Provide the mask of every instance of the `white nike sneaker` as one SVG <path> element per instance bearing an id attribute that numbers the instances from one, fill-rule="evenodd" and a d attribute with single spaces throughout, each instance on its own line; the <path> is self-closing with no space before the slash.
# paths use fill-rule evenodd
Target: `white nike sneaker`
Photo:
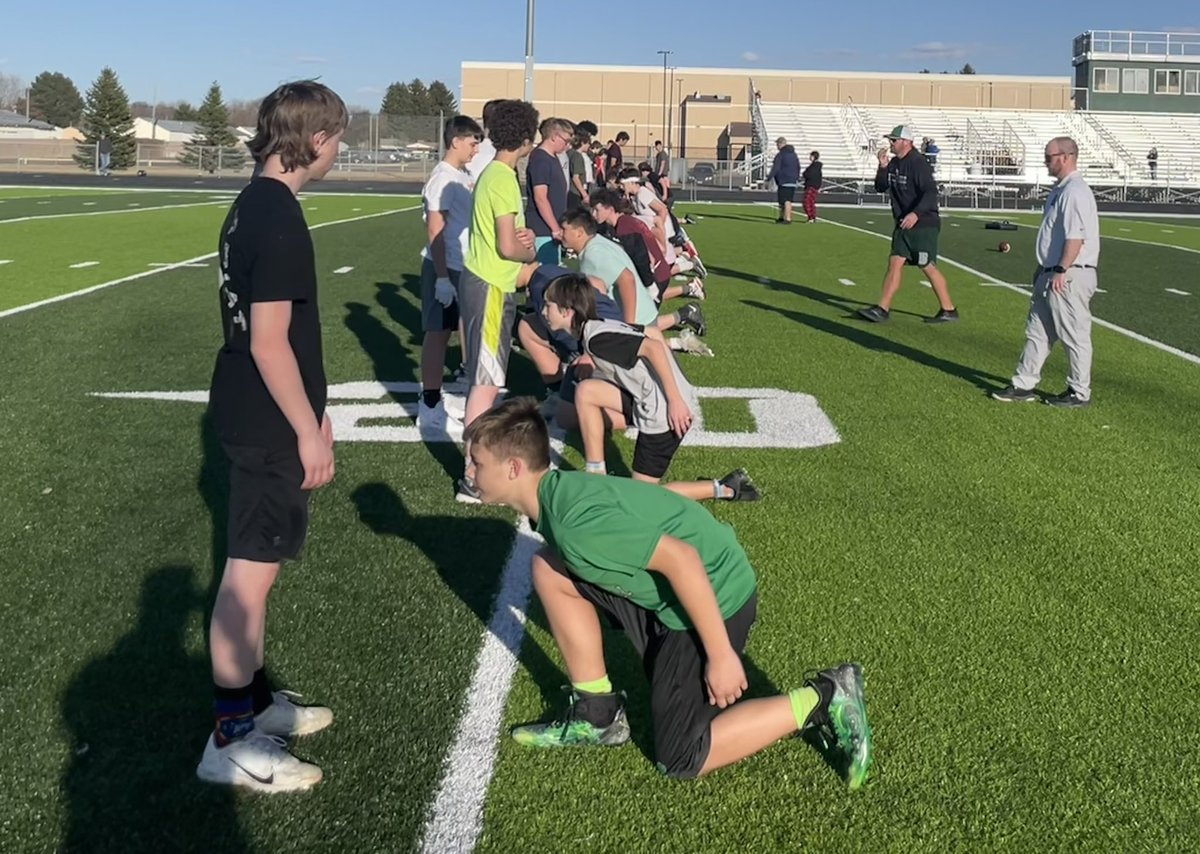
<path id="1" fill-rule="evenodd" d="M 293 698 L 298 699 L 301 695 L 288 691 L 274 691 L 272 704 L 254 718 L 255 729 L 271 736 L 288 737 L 312 734 L 325 728 L 333 722 L 333 712 L 328 708 L 320 706 L 301 706 L 293 702 Z"/>
<path id="2" fill-rule="evenodd" d="M 461 437 L 463 427 L 460 421 L 451 417 L 447 411 L 444 397 L 436 407 L 429 407 L 419 400 L 418 407 L 417 423 L 422 439 L 426 441 L 451 441 L 457 437 Z"/>
<path id="3" fill-rule="evenodd" d="M 303 762 L 286 751 L 283 739 L 256 730 L 246 737 L 219 748 L 210 734 L 202 759 L 197 768 L 197 777 L 203 781 L 221 785 L 242 786 L 256 791 L 273 793 L 306 790 L 317 784 L 322 778 L 322 771 L 318 766 Z"/>

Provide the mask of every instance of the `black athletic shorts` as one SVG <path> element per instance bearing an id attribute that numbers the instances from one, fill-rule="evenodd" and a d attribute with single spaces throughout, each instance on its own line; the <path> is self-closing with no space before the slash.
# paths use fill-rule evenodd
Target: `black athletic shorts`
<path id="1" fill-rule="evenodd" d="M 632 467 L 633 472 L 659 479 L 664 476 L 674 455 L 683 440 L 672 431 L 650 435 L 640 430 L 635 445 Z"/>
<path id="2" fill-rule="evenodd" d="M 305 476 L 297 449 L 293 447 L 283 450 L 224 444 L 224 450 L 231 463 L 227 557 L 270 563 L 297 557 L 304 543 L 308 522 L 308 493 L 300 488 Z"/>
<path id="3" fill-rule="evenodd" d="M 701 640 L 694 630 L 683 631 L 666 628 L 653 613 L 627 600 L 571 575 L 572 580 L 581 596 L 619 623 L 642 659 L 645 672 L 651 687 L 651 711 L 657 768 L 663 773 L 675 778 L 695 778 L 706 761 L 711 745 L 711 722 L 723 710 L 709 703 L 704 677 L 706 659 Z M 757 597 L 756 592 L 738 611 L 724 621 L 733 650 L 742 654 L 755 618 Z"/>
<path id="4" fill-rule="evenodd" d="M 777 186 L 777 201 L 780 206 L 787 202 L 794 202 L 796 191 L 796 185 L 789 186 Z"/>

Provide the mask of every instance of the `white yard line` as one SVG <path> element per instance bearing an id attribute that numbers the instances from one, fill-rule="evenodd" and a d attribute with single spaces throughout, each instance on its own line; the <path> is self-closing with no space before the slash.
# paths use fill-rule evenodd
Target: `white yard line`
<path id="1" fill-rule="evenodd" d="M 856 283 L 854 281 L 847 278 L 838 279 L 839 283 L 845 286 L 856 286 Z"/>
<path id="2" fill-rule="evenodd" d="M 491 620 L 485 631 L 470 685 L 466 692 L 466 707 L 459 721 L 452 745 L 444 761 L 442 779 L 423 831 L 421 851 L 436 854 L 473 851 L 482 827 L 482 809 L 495 764 L 499 731 L 525 632 L 526 610 L 531 591 L 530 564 L 542 541 L 530 528 L 528 519 L 521 517 L 504 571 Z"/>
<path id="3" fill-rule="evenodd" d="M 420 851 L 424 854 L 468 854 L 473 851 L 482 828 L 484 801 L 494 770 L 501 723 L 525 634 L 526 610 L 532 590 L 530 570 L 532 558 L 544 541 L 531 529 L 528 519 L 522 516 L 517 522 L 515 538 L 506 563 L 491 619 L 484 633 L 471 682 L 466 693 L 466 707 L 459 720 L 453 742 L 443 762 L 442 778 L 423 830 Z M 551 463 L 556 469 L 562 462 L 563 439 L 551 437 Z"/>
<path id="4" fill-rule="evenodd" d="M 1164 290 L 1168 293 L 1184 296 L 1191 296 L 1190 292 L 1185 291 L 1173 288 L 1167 288 Z"/>
<path id="5" fill-rule="evenodd" d="M 227 204 L 223 202 L 204 202 L 178 205 L 168 205 L 145 207 L 138 207 L 134 209 L 123 209 L 81 212 L 40 215 L 32 215 L 0 220 L 0 225 L 4 225 L 22 222 L 81 217 L 91 217 L 138 213 L 166 210 L 171 210 Z"/>
<path id="6" fill-rule="evenodd" d="M 69 265 L 69 268 L 74 269 L 80 269 L 87 268 L 99 265 L 100 261 L 85 261 Z"/>
<path id="7" fill-rule="evenodd" d="M 12 259 L 0 259 L 0 265 L 2 265 L 12 263 Z"/>
<path id="8" fill-rule="evenodd" d="M 47 305 L 67 300 L 127 282 L 137 280 L 163 272 L 214 258 L 217 253 L 211 252 L 162 267 L 152 269 L 102 283 L 86 288 L 0 311 L 0 319 Z M 322 223 L 310 226 L 310 231 L 325 227 L 349 223 L 421 209 L 420 205 L 404 208 Z"/>
<path id="9" fill-rule="evenodd" d="M 1180 349 L 1165 343 L 1093 316 L 1094 323 L 1100 326 L 1200 366 L 1200 356 Z M 942 262 L 958 268 L 980 278 L 1028 297 L 1029 290 L 1004 282 L 981 271 L 944 256 L 939 256 Z M 838 227 L 858 232 L 878 239 L 889 240 L 888 236 L 862 228 L 833 220 L 827 219 L 823 221 Z"/>
<path id="10" fill-rule="evenodd" d="M 1200 254 L 1200 249 L 1179 246 L 1174 244 L 1146 240 L 1135 238 L 1101 234 L 1101 240 L 1115 240 L 1177 250 L 1194 254 Z M 1013 223 L 1022 228 L 1035 230 L 1040 226 L 1032 224 L 1020 222 Z M 990 217 L 970 215 L 969 219 L 980 220 L 986 220 Z"/>
<path id="11" fill-rule="evenodd" d="M 343 266 L 333 270 L 333 274 L 345 274 L 350 272 L 355 268 L 352 266 Z"/>

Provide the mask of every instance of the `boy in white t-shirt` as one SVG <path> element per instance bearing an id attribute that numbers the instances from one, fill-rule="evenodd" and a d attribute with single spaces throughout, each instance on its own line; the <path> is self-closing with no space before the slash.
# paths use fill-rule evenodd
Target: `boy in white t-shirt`
<path id="1" fill-rule="evenodd" d="M 450 334 L 458 327 L 457 289 L 469 241 L 474 180 L 465 168 L 476 154 L 484 131 L 474 120 L 466 116 L 456 116 L 447 122 L 444 131 L 445 157 L 434 168 L 422 191 L 423 207 L 427 231 L 427 245 L 422 252 L 421 286 L 423 341 L 421 357 L 422 398 L 418 407 L 418 424 L 424 437 L 437 438 L 445 434 L 447 417 L 442 397 L 443 372 Z"/>
<path id="2" fill-rule="evenodd" d="M 485 103 L 481 113 L 482 125 L 484 133 L 475 154 L 468 162 L 465 167 L 470 174 L 473 181 L 477 181 L 485 168 L 495 158 L 496 148 L 486 133 L 490 118 L 495 107 L 503 99 L 495 99 Z"/>

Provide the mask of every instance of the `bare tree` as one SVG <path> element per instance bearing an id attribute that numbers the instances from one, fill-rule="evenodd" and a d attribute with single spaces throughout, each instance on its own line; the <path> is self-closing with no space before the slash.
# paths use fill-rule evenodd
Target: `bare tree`
<path id="1" fill-rule="evenodd" d="M 7 109 L 24 113 L 24 100 L 26 85 L 22 79 L 15 75 L 0 72 L 0 109 Z"/>

